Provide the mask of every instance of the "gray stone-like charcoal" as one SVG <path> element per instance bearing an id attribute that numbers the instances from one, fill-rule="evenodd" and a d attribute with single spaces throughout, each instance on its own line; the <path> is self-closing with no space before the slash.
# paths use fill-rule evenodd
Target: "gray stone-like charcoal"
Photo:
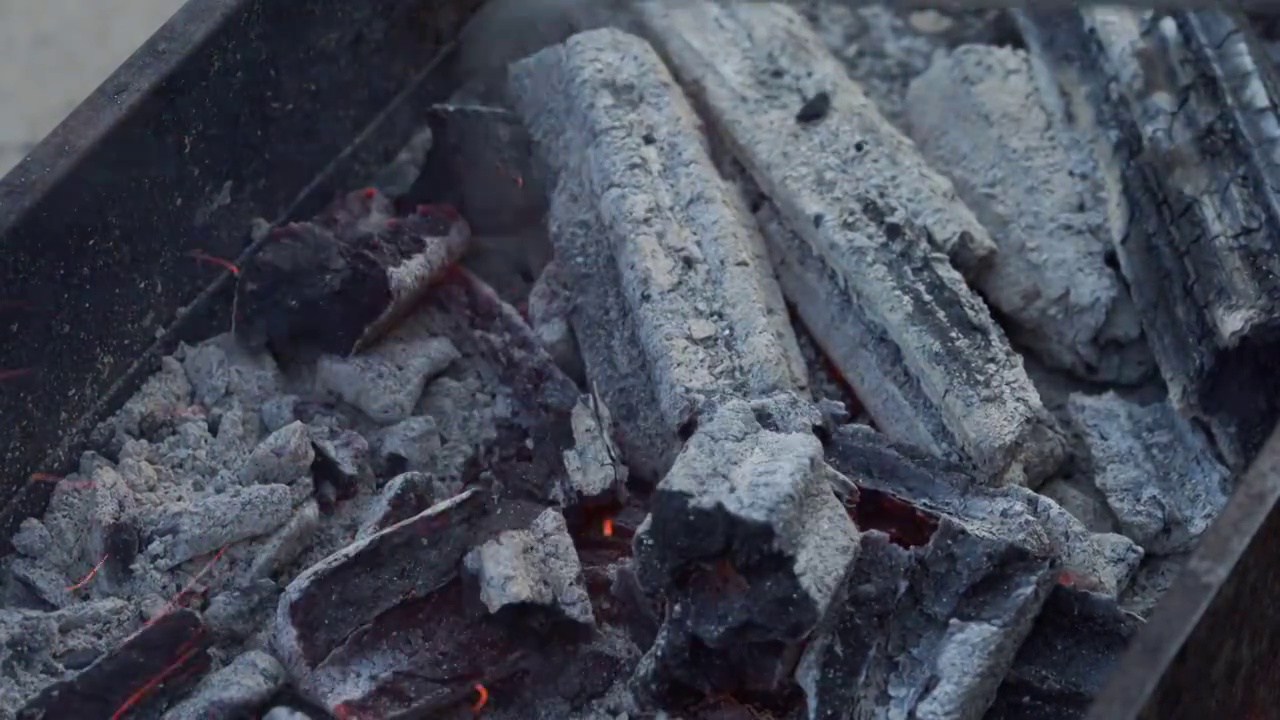
<path id="1" fill-rule="evenodd" d="M 882 118 L 798 14 L 775 3 L 644 3 L 639 7 L 648 31 L 683 83 L 704 102 L 709 118 L 764 193 L 772 200 L 784 222 L 809 246 L 866 325 L 887 336 L 897 348 L 910 381 L 918 384 L 966 455 L 992 483 L 1039 483 L 1060 465 L 1066 445 L 1017 357 L 983 303 L 938 249 L 949 251 L 956 263 L 979 276 L 992 241 L 944 178 L 927 167 L 910 141 Z M 797 305 L 797 311 L 818 340 L 826 309 Z M 830 355 L 851 383 L 861 374 L 844 357 Z"/>
<path id="2" fill-rule="evenodd" d="M 146 552 L 157 557 L 160 567 L 171 569 L 193 558 L 208 554 L 232 543 L 272 532 L 289 521 L 294 513 L 294 493 L 287 485 L 271 484 L 233 488 L 225 494 L 210 496 L 176 511 L 173 521 L 160 524 L 152 533 L 155 538 Z"/>
<path id="3" fill-rule="evenodd" d="M 803 363 L 788 325 L 783 334 L 769 316 L 770 298 L 781 294 L 759 251 L 758 231 L 739 210 L 711 160 L 698 118 L 665 66 L 646 42 L 614 29 L 582 33 L 511 66 L 510 88 L 543 160 L 551 167 L 560 185 L 577 185 L 593 202 L 602 235 L 591 240 L 605 245 L 618 271 L 627 317 L 640 344 L 625 351 L 645 356 L 666 432 L 673 434 L 691 427 L 703 402 L 727 396 L 763 397 L 778 391 L 804 391 L 807 386 Z M 569 260 L 572 242 L 554 239 L 559 257 Z M 579 343 L 589 343 L 592 333 L 578 332 Z"/>
<path id="4" fill-rule="evenodd" d="M 1098 6 L 1070 12 L 1017 11 L 1019 25 L 1050 93 L 1071 99 L 1071 113 L 1095 135 L 1099 166 L 1112 194 L 1113 237 L 1119 265 L 1127 279 L 1145 331 L 1176 409 L 1205 423 L 1221 455 L 1238 471 L 1251 459 L 1280 415 L 1280 376 L 1273 370 L 1280 347 L 1280 204 L 1280 125 L 1275 70 L 1251 32 L 1241 30 L 1229 14 L 1211 10 L 1166 13 Z"/>
<path id="5" fill-rule="evenodd" d="M 809 641 L 795 675 L 807 695 L 809 720 L 834 720 L 853 717 L 886 720 L 909 717 L 924 720 L 980 720 L 991 704 L 1020 646 L 1029 633 L 1052 584 L 1050 561 L 999 539 L 972 533 L 945 518 L 925 545 L 902 547 L 881 531 L 862 535 L 861 551 L 842 598 L 830 621 Z"/>
<path id="6" fill-rule="evenodd" d="M 680 686 L 708 691 L 748 688 L 770 691 L 781 681 L 788 657 L 826 615 L 857 555 L 858 530 L 830 486 L 832 472 L 823 461 L 822 446 L 812 431 L 822 422 L 816 410 L 795 395 L 784 394 L 754 401 L 732 400 L 708 412 L 652 498 L 650 514 L 638 529 L 633 545 L 638 577 L 651 591 L 663 591 L 675 613 L 667 621 L 639 671 L 648 691 L 656 694 Z"/>
<path id="7" fill-rule="evenodd" d="M 999 249 L 981 283 L 985 298 L 1009 320 L 1014 335 L 1049 364 L 1090 380 L 1132 384 L 1146 378 L 1154 368 L 1137 313 L 1117 271 L 1105 264 L 1111 245 L 1105 196 L 1083 139 L 1050 112 L 1033 79 L 1031 63 L 1023 50 L 985 45 L 965 45 L 949 53 L 936 55 L 930 68 L 911 83 L 907 96 L 909 134 L 933 166 L 948 174 L 959 195 L 988 230 Z"/>
<path id="8" fill-rule="evenodd" d="M 1126 537 L 1112 533 L 1094 533 L 1052 500 L 1020 486 L 986 487 L 961 467 L 926 456 L 915 449 L 891 444 L 884 435 L 866 426 L 846 425 L 833 432 L 826 446 L 827 462 L 858 489 L 858 500 L 853 514 L 860 527 L 885 530 L 901 543 L 925 543 L 940 518 L 947 518 L 975 535 L 996 538 L 1040 557 L 1054 557 L 1074 581 L 1113 597 L 1127 587 L 1143 557 L 1143 550 Z"/>
<path id="9" fill-rule="evenodd" d="M 596 624 L 584 584 L 581 565 L 563 515 L 556 508 L 548 508 L 536 517 L 527 529 L 507 530 L 469 552 L 465 558 L 465 567 L 477 578 L 481 600 L 492 614 L 505 608 L 526 605 L 539 606 L 553 610 L 568 620 L 588 626 Z"/>
<path id="10" fill-rule="evenodd" d="M 562 453 L 569 483 L 576 497 L 564 499 L 568 505 L 608 505 L 620 502 L 626 498 L 627 467 L 622 461 L 614 440 L 612 418 L 607 407 L 599 397 L 593 393 L 580 398 L 571 415 L 571 425 L 574 437 L 574 447 Z"/>
<path id="11" fill-rule="evenodd" d="M 1092 468 L 1094 482 L 1118 519 L 1121 531 L 1150 553 L 1169 554 L 1189 550 L 1226 504 L 1231 492 L 1231 473 L 1217 461 L 1199 433 L 1165 401 L 1143 407 L 1110 393 L 1102 396 L 1072 395 L 1067 408 L 1081 433 Z"/>

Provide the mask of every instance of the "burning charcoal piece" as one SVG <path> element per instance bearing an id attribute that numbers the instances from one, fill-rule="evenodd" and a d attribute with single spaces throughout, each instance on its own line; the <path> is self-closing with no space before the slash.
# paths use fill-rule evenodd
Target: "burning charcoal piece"
<path id="1" fill-rule="evenodd" d="M 534 606 L 551 609 L 567 620 L 586 626 L 594 626 L 595 620 L 585 586 L 580 562 L 562 514 L 554 508 L 547 508 L 525 529 L 507 530 L 469 552 L 465 558 L 465 568 L 477 578 L 480 589 L 480 599 L 492 614 L 509 607 Z"/>
<path id="2" fill-rule="evenodd" d="M 159 567 L 168 570 L 197 557 L 211 553 L 229 544 L 268 533 L 285 524 L 294 514 L 293 494 L 288 486 L 279 484 L 234 487 L 224 494 L 208 496 L 178 511 L 173 520 L 160 526 L 154 531 L 155 538 L 147 550 L 147 554 L 156 557 Z"/>
<path id="3" fill-rule="evenodd" d="M 664 592 L 676 615 L 668 619 L 640 672 L 647 691 L 658 694 L 683 686 L 706 692 L 742 689 L 775 690 L 787 672 L 797 646 L 825 616 L 856 557 L 858 530 L 828 484 L 833 473 L 822 461 L 822 446 L 812 432 L 821 417 L 798 397 L 781 395 L 752 403 L 735 399 L 708 412 L 652 498 L 650 515 L 640 527 L 633 543 L 638 575 L 647 589 Z"/>
<path id="4" fill-rule="evenodd" d="M 806 391 L 804 366 L 792 334 L 781 338 L 767 311 L 777 286 L 753 248 L 759 243 L 757 231 L 737 209 L 731 193 L 711 161 L 697 116 L 655 52 L 641 39 L 612 29 L 582 33 L 511 66 L 510 87 L 542 158 L 556 171 L 559 185 L 596 200 L 587 217 L 597 217 L 602 234 L 591 239 L 612 257 L 622 287 L 624 323 L 608 327 L 614 335 L 631 326 L 640 344 L 624 350 L 645 357 L 665 432 L 672 436 L 691 425 L 704 401 L 730 396 L 763 397 L 778 391 Z M 573 262 L 576 242 L 560 233 L 553 237 L 560 258 Z M 573 290 L 579 302 L 591 302 L 596 294 L 574 283 Z M 587 329 L 578 333 L 580 343 L 588 344 L 600 334 Z M 599 323 L 600 307 L 589 308 Z M 647 133 L 656 139 L 653 145 L 643 141 Z"/>
<path id="5" fill-rule="evenodd" d="M 1068 405 L 1069 413 L 1080 430 L 1092 464 L 1094 482 L 1119 520 L 1120 530 L 1150 553 L 1171 554 L 1192 549 L 1196 540 L 1224 507 L 1231 493 L 1231 474 L 1217 460 L 1193 427 L 1165 401 L 1144 407 L 1109 393 L 1103 396 L 1071 395 Z"/>
<path id="6" fill-rule="evenodd" d="M 349 635 L 386 610 L 410 599 L 422 597 L 443 585 L 456 575 L 461 559 L 470 546 L 477 521 L 486 514 L 486 495 L 475 488 L 376 534 L 349 545 L 302 572 L 285 589 L 277 608 L 273 645 L 294 679 L 308 677 L 312 669 Z"/>
<path id="7" fill-rule="evenodd" d="M 224 591 L 213 597 L 202 616 L 213 637 L 223 640 L 242 641 L 260 629 L 264 610 L 278 599 L 281 590 L 276 583 L 268 579 L 259 578 L 247 581 L 242 586 Z"/>
<path id="8" fill-rule="evenodd" d="M 910 135 L 933 166 L 949 174 L 959 195 L 986 227 L 999 248 L 981 286 L 986 300 L 1008 320 L 1016 336 L 1046 362 L 1088 380 L 1135 384 L 1149 376 L 1154 367 L 1135 308 L 1119 274 L 1105 263 L 1111 246 L 1107 201 L 1085 141 L 1049 109 L 1061 98 L 1043 98 L 1035 85 L 1030 61 L 1022 50 L 982 45 L 969 45 L 935 57 L 933 65 L 913 82 L 907 95 Z"/>
<path id="9" fill-rule="evenodd" d="M 466 222 L 451 212 L 424 207 L 415 216 L 394 218 L 390 201 L 374 189 L 350 193 L 314 221 L 289 224 L 273 230 L 261 250 L 243 265 L 237 279 L 235 314 L 235 337 L 250 348 L 271 347 L 274 351 L 289 354 L 317 351 L 346 356 L 371 345 L 414 305 L 426 291 L 462 254 L 471 235 Z"/>
<path id="10" fill-rule="evenodd" d="M 914 440 L 939 418 L 953 438 L 929 437 L 928 448 L 956 442 L 989 482 L 1038 484 L 1060 465 L 1066 444 L 1017 357 L 981 300 L 937 250 L 945 251 L 959 267 L 979 278 L 994 246 L 983 228 L 956 196 L 951 183 L 927 167 L 910 141 L 883 119 L 804 21 L 789 8 L 776 4 L 691 2 L 641 4 L 643 22 L 681 81 L 698 92 L 710 119 L 813 258 L 803 280 L 823 289 L 806 291 L 810 298 L 826 300 L 828 307 L 796 303 L 798 314 L 857 392 L 887 393 L 866 382 L 900 373 L 911 387 L 903 394 L 924 396 L 931 410 L 902 441 Z M 886 338 L 891 347 L 863 354 L 886 361 L 889 348 L 899 351 L 902 368 L 864 371 L 837 353 L 831 335 L 846 331 Z M 829 91 L 833 108 L 821 123 L 795 125 L 793 95 L 797 88 Z M 852 311 L 849 329 L 831 322 L 831 301 Z M 890 419 L 902 424 L 905 401 L 892 403 Z M 815 213 L 829 220 L 814 224 Z"/>
<path id="11" fill-rule="evenodd" d="M 285 673 L 277 660 L 267 653 L 257 650 L 251 650 L 240 655 L 224 668 L 208 676 L 190 697 L 165 713 L 164 720 L 209 720 L 213 718 L 231 718 L 252 715 L 280 689 L 285 679 Z"/>
<path id="12" fill-rule="evenodd" d="M 1273 370 L 1280 347 L 1280 224 L 1276 209 L 1280 170 L 1274 150 L 1278 136 L 1275 70 L 1252 33 L 1237 27 L 1231 13 L 1208 11 L 1161 12 L 1093 6 L 1073 12 L 1016 12 L 1020 27 L 1051 93 L 1077 99 L 1073 116 L 1088 120 L 1088 130 L 1110 141 L 1096 147 L 1117 217 L 1114 248 L 1175 409 L 1204 423 L 1228 466 L 1240 471 L 1252 458 L 1280 415 L 1280 375 Z"/>
<path id="13" fill-rule="evenodd" d="M 626 494 L 627 467 L 622 462 L 612 437 L 613 423 L 608 409 L 598 396 L 592 394 L 583 397 L 574 408 L 571 418 L 575 447 L 563 453 L 570 484 L 577 496 L 567 499 L 569 505 L 596 506 L 625 502 Z"/>
<path id="14" fill-rule="evenodd" d="M 859 490 L 854 512 L 859 527 L 883 530 L 903 544 L 912 545 L 928 539 L 939 516 L 947 518 L 976 535 L 995 538 L 1024 549 L 1038 557 L 1056 558 L 1064 568 L 1080 578 L 1081 582 L 1113 597 L 1127 586 L 1143 556 L 1143 550 L 1125 537 L 1110 533 L 1090 533 L 1083 524 L 1051 500 L 1025 488 L 1016 486 L 993 488 L 985 486 L 960 467 L 935 459 L 911 448 L 892 444 L 884 435 L 866 426 L 848 425 L 834 430 L 826 446 L 827 462 Z M 862 507 L 870 500 L 880 501 L 878 506 Z M 909 512 L 897 507 L 905 504 Z"/>
<path id="15" fill-rule="evenodd" d="M 1112 668 L 1142 623 L 1137 617 L 1119 609 L 1114 600 L 1058 585 L 1050 594 L 1028 637 L 1022 644 L 989 712 L 983 720 L 1077 720 L 1083 718 L 1108 677 Z"/>
<path id="16" fill-rule="evenodd" d="M 165 615 L 145 626 L 91 666 L 70 678 L 49 685 L 17 712 L 17 720 L 37 720 L 57 718 L 100 718 L 146 716 L 185 694 L 209 670 L 208 637 L 198 615 L 190 610 L 180 609 Z"/>
<path id="17" fill-rule="evenodd" d="M 369 443 L 361 434 L 348 430 L 335 431 L 327 429 L 315 428 L 311 433 L 313 445 L 316 451 L 316 457 L 312 470 L 317 484 L 326 484 L 334 489 L 336 499 L 344 500 L 355 496 L 359 490 L 372 476 L 372 470 L 369 465 Z"/>
<path id="18" fill-rule="evenodd" d="M 809 642 L 795 674 L 808 699 L 807 720 L 833 720 L 852 717 L 885 719 L 909 717 L 924 720 L 979 720 L 986 713 L 1052 587 L 1050 562 L 1000 540 L 969 532 L 945 518 L 927 544 L 909 549 L 896 545 L 887 534 L 872 531 L 863 535 L 859 559 L 846 584 L 841 603 L 832 611 L 831 619 Z"/>

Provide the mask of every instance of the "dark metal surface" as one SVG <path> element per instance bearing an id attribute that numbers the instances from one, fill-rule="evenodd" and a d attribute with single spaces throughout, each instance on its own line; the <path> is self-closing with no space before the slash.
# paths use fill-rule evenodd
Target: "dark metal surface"
<path id="1" fill-rule="evenodd" d="M 197 336 L 227 325 L 226 304 L 211 284 L 221 271 L 189 256 L 195 250 L 232 259 L 242 251 L 250 218 L 305 216 L 394 155 L 425 116 L 424 107 L 443 98 L 452 82 L 446 63 L 437 63 L 481 0 L 191 0 L 0 183 L 0 371 L 26 369 L 25 374 L 0 380 L 0 555 L 19 520 L 43 510 L 53 483 L 31 480 L 32 473 L 63 473 L 74 463 L 87 428 L 129 393 L 156 361 L 157 352 L 184 334 Z"/>
<path id="2" fill-rule="evenodd" d="M 1280 716 L 1280 602 L 1280 513 L 1274 510 L 1280 494 L 1280 431 L 1277 427 L 1242 480 L 1230 502 L 1204 536 L 1185 569 L 1126 652 L 1091 711 L 1088 720 L 1206 720 L 1264 720 Z"/>

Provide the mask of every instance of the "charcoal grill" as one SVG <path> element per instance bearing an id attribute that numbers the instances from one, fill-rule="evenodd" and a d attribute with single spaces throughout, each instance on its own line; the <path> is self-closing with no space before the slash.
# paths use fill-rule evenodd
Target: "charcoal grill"
<path id="1" fill-rule="evenodd" d="M 52 485 L 30 480 L 33 473 L 58 471 L 72 463 L 90 427 L 120 404 L 180 340 L 205 337 L 228 322 L 230 277 L 192 259 L 193 252 L 234 258 L 248 246 L 247 225 L 255 215 L 279 221 L 309 217 L 334 196 L 385 163 L 406 143 L 429 105 L 442 101 L 458 81 L 453 51 L 459 30 L 484 0 L 373 0 L 357 3 L 317 0 L 303 4 L 265 0 L 191 0 L 0 183 L 0 299 L 20 302 L 4 310 L 8 331 L 0 353 L 0 370 L 31 369 L 0 386 L 0 460 L 0 537 L 7 539 L 21 519 L 42 512 Z M 1134 642 L 1093 709 L 1093 718 L 1262 717 L 1280 701 L 1280 688 L 1269 682 L 1280 648 L 1280 617 L 1268 610 L 1280 588 L 1280 513 L 1272 511 L 1280 494 L 1280 436 L 1274 432 L 1183 573 Z"/>

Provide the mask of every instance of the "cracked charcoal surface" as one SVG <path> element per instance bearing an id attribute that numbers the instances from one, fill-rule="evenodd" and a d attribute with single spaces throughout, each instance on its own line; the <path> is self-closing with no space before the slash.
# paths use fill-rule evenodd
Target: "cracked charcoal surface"
<path id="1" fill-rule="evenodd" d="M 1110 246 L 1105 197 L 1083 140 L 1055 116 L 1034 82 L 1031 64 L 1024 51 L 968 44 L 935 59 L 929 69 L 913 81 L 907 94 L 909 134 L 930 162 L 951 178 L 959 195 L 988 230 L 999 249 L 981 285 L 986 299 L 1014 326 L 1016 336 L 1048 362 L 1087 379 L 1130 384 L 1143 380 L 1155 367 L 1142 335 L 1139 320 L 1119 273 L 1105 265 Z M 1028 185 L 1038 189 L 1034 194 L 1019 192 Z"/>
<path id="2" fill-rule="evenodd" d="M 771 296 L 779 295 L 774 278 L 762 270 L 757 231 L 739 211 L 710 159 L 697 117 L 661 61 L 644 41 L 613 29 L 584 32 L 511 66 L 510 87 L 541 156 L 555 170 L 559 184 L 580 182 L 596 203 L 600 222 L 617 267 L 628 312 L 647 360 L 667 431 L 673 434 L 695 416 L 702 402 L 729 395 L 761 396 L 781 390 L 805 390 L 808 380 L 793 336 L 778 338 L 776 325 L 768 320 Z"/>
<path id="3" fill-rule="evenodd" d="M 1017 357 L 986 308 L 937 249 L 947 251 L 958 265 L 976 273 L 995 249 L 988 234 L 958 198 L 950 182 L 926 166 L 909 139 L 891 126 L 830 56 L 804 20 L 786 7 L 770 4 L 717 5 L 701 1 L 673 7 L 649 3 L 640 7 L 647 31 L 682 80 L 696 91 L 715 127 L 778 210 L 782 221 L 837 270 L 842 288 L 870 322 L 892 339 L 911 375 L 970 458 L 993 483 L 1039 484 L 1059 466 L 1065 449 L 1060 434 Z M 823 91 L 832 95 L 832 109 L 822 121 L 803 126 L 792 122 L 799 98 Z M 852 381 L 858 373 L 851 368 L 844 373 Z M 817 323 L 805 322 L 812 333 Z"/>
<path id="4" fill-rule="evenodd" d="M 1082 433 L 1090 456 L 1094 482 L 1118 519 L 1122 532 L 1153 554 L 1174 554 L 1192 549 L 1197 538 L 1225 506 L 1232 487 L 1231 473 L 1216 460 L 1201 435 L 1165 401 L 1143 407 L 1110 393 L 1102 396 L 1072 395 L 1068 409 Z"/>

